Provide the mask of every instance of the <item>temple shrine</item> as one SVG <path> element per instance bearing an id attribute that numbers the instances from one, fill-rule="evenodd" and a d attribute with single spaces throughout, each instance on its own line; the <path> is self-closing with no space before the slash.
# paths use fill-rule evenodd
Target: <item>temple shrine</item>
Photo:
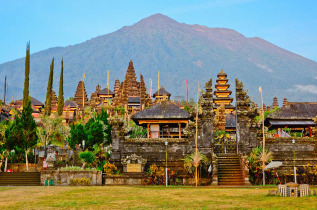
<path id="1" fill-rule="evenodd" d="M 58 99 L 56 95 L 56 93 L 53 89 L 52 92 L 52 96 L 51 107 L 57 107 L 58 103 Z"/>
<path id="2" fill-rule="evenodd" d="M 221 70 L 221 72 L 217 75 L 218 79 L 216 81 L 215 88 L 218 89 L 214 91 L 215 98 L 213 100 L 215 105 L 214 107 L 214 111 L 216 111 L 218 107 L 222 104 L 224 104 L 225 110 L 226 113 L 230 113 L 235 110 L 235 108 L 231 103 L 233 100 L 234 99 L 228 96 L 233 92 L 227 89 L 230 87 L 230 84 L 228 84 L 227 74 L 223 72 L 223 70 Z"/>
<path id="3" fill-rule="evenodd" d="M 167 91 L 165 90 L 163 86 L 160 89 L 153 94 L 154 102 L 155 103 L 163 101 L 170 101 L 170 98 L 171 94 Z"/>
<path id="4" fill-rule="evenodd" d="M 74 100 L 79 107 L 79 108 L 83 109 L 82 108 L 89 105 L 89 102 L 87 96 L 87 94 L 84 83 L 81 79 L 81 81 L 79 81 L 76 92 L 74 98 Z"/>
<path id="5" fill-rule="evenodd" d="M 132 60 L 130 60 L 128 68 L 126 74 L 125 79 L 119 86 L 119 80 L 116 80 L 114 90 L 115 92 L 111 94 L 114 95 L 113 101 L 112 105 L 117 106 L 121 106 L 130 113 L 137 111 L 143 110 L 146 106 L 148 106 L 151 101 L 150 96 L 146 93 L 146 89 L 143 77 L 144 76 L 140 75 L 140 82 L 137 81 L 137 79 Z"/>

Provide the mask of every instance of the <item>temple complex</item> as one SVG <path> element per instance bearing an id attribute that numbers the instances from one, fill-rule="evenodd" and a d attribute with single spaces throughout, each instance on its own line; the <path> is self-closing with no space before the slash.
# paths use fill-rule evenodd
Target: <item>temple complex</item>
<path id="1" fill-rule="evenodd" d="M 84 107 L 89 105 L 89 103 L 86 90 L 85 87 L 84 83 L 81 79 L 81 81 L 79 81 L 74 98 L 74 100 L 81 109 Z"/>
<path id="2" fill-rule="evenodd" d="M 116 91 L 112 94 L 114 95 L 113 104 L 115 106 L 121 106 L 128 110 L 128 113 L 133 113 L 131 112 L 142 110 L 147 106 L 148 106 L 151 100 L 147 93 L 146 94 L 146 89 L 143 77 L 144 76 L 140 75 L 140 82 L 137 81 L 136 74 L 134 69 L 132 60 L 130 60 L 128 68 L 126 73 L 125 80 L 119 85 L 119 80 L 116 80 L 115 85 L 114 91 Z"/>
<path id="3" fill-rule="evenodd" d="M 216 81 L 215 88 L 218 89 L 214 91 L 215 98 L 213 100 L 215 105 L 214 107 L 214 111 L 216 111 L 218 107 L 222 104 L 224 104 L 226 113 L 230 113 L 235 110 L 235 108 L 231 103 L 233 100 L 234 99 L 228 96 L 233 92 L 227 89 L 230 87 L 230 84 L 228 84 L 227 74 L 223 72 L 223 70 L 221 70 L 221 72 L 217 75 L 218 79 Z"/>

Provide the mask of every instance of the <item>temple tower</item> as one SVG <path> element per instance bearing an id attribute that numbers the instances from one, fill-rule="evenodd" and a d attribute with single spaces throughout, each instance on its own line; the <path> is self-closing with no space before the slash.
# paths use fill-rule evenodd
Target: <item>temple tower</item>
<path id="1" fill-rule="evenodd" d="M 217 75 L 218 79 L 216 81 L 215 88 L 218 89 L 214 91 L 215 98 L 213 100 L 215 105 L 214 107 L 214 111 L 216 111 L 218 107 L 222 104 L 224 104 L 225 110 L 226 113 L 230 113 L 235 110 L 235 108 L 231 103 L 233 100 L 234 99 L 228 96 L 233 92 L 227 89 L 230 87 L 230 84 L 228 83 L 227 74 L 223 72 L 223 70 L 221 70 L 221 72 Z"/>
<path id="2" fill-rule="evenodd" d="M 239 143 L 241 143 L 242 147 L 240 151 L 245 154 L 250 152 L 253 148 L 257 146 L 257 129 L 260 125 L 256 123 L 255 117 L 258 116 L 258 110 L 255 103 L 250 101 L 252 100 L 250 98 L 247 94 L 248 90 L 244 90 L 244 87 L 242 82 L 237 79 L 236 80 L 236 103 L 237 123 L 236 127 L 237 131 L 237 139 Z"/>
<path id="3" fill-rule="evenodd" d="M 273 109 L 279 106 L 278 104 L 278 100 L 277 97 L 274 97 L 273 100 Z"/>
<path id="4" fill-rule="evenodd" d="M 119 79 L 116 79 L 115 82 L 114 91 L 115 95 L 117 95 L 120 88 L 120 83 Z"/>
<path id="5" fill-rule="evenodd" d="M 53 107 L 57 107 L 58 101 L 58 99 L 54 90 L 52 90 L 52 97 L 51 106 Z"/>
<path id="6" fill-rule="evenodd" d="M 100 102 L 100 98 L 98 97 L 98 93 L 101 89 L 100 85 L 98 84 L 96 87 L 95 93 L 94 91 L 91 95 L 90 101 L 90 105 L 92 108 L 96 108 L 96 107 Z"/>
<path id="7" fill-rule="evenodd" d="M 79 81 L 76 92 L 74 98 L 74 100 L 78 106 L 82 109 L 84 107 L 89 105 L 89 103 L 86 90 L 85 91 L 85 86 L 83 81 L 81 81 L 83 80 Z"/>
<path id="8" fill-rule="evenodd" d="M 283 102 L 283 106 L 284 108 L 287 104 L 288 103 L 287 98 L 284 98 Z"/>
<path id="9" fill-rule="evenodd" d="M 214 122 L 213 96 L 212 77 L 210 80 L 205 83 L 205 90 L 202 91 L 202 95 L 200 99 L 199 99 L 202 109 L 202 113 L 199 114 L 198 129 L 199 129 L 198 134 L 198 143 L 199 151 L 206 155 L 207 155 L 207 157 L 211 159 L 211 156 L 213 152 L 213 147 L 212 149 L 211 143 L 213 142 Z"/>

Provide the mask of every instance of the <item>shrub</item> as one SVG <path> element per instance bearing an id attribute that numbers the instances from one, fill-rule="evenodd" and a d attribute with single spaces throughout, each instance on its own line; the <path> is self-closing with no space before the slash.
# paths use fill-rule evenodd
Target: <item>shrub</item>
<path id="1" fill-rule="evenodd" d="M 117 171 L 117 167 L 115 165 L 108 162 L 106 162 L 103 167 L 105 172 L 106 172 L 107 175 L 111 175 L 113 172 Z"/>
<path id="2" fill-rule="evenodd" d="M 68 167 L 63 167 L 58 170 L 63 171 L 101 171 L 95 168 L 87 168 L 85 169 L 81 167 L 75 166 L 66 166 Z"/>
<path id="3" fill-rule="evenodd" d="M 206 167 L 208 163 L 208 158 L 204 155 L 202 153 L 198 152 L 196 156 L 196 154 L 194 151 L 193 153 L 185 156 L 184 163 L 184 167 L 190 174 L 194 174 L 195 170 L 195 166 L 201 166 Z"/>
<path id="4" fill-rule="evenodd" d="M 91 180 L 88 178 L 77 178 L 75 179 L 70 179 L 70 185 L 75 186 L 79 186 L 79 185 L 83 186 L 87 186 L 91 185 Z"/>
<path id="5" fill-rule="evenodd" d="M 164 185 L 166 184 L 165 177 L 165 169 L 162 167 L 158 167 L 154 164 L 152 165 L 151 165 L 149 169 L 145 174 L 144 178 L 144 182 L 148 185 Z"/>
<path id="6" fill-rule="evenodd" d="M 249 162 L 249 173 L 250 177 L 249 178 L 250 182 L 254 185 L 259 185 L 262 183 L 263 177 L 263 170 L 262 172 L 263 166 L 263 159 L 266 165 L 270 162 L 272 161 L 272 153 L 267 150 L 266 149 L 264 155 L 262 147 L 257 147 L 253 149 L 252 150 L 249 157 L 247 158 Z M 269 170 L 268 169 L 265 173 L 265 177 L 267 185 L 268 184 L 277 184 L 278 180 L 274 175 L 273 171 Z"/>
<path id="7" fill-rule="evenodd" d="M 92 152 L 88 151 L 83 152 L 79 153 L 79 156 L 83 163 L 83 168 L 87 165 L 88 165 L 92 164 L 95 160 L 95 156 Z"/>

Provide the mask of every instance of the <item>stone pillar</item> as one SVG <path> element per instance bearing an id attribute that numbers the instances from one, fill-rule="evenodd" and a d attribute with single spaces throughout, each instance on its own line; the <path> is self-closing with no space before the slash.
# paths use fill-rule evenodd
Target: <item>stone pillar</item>
<path id="1" fill-rule="evenodd" d="M 121 163 L 121 154 L 122 146 L 124 139 L 125 132 L 124 127 L 124 121 L 120 118 L 117 116 L 114 117 L 110 119 L 109 118 L 109 122 L 112 127 L 112 132 L 111 130 L 112 138 L 112 151 L 110 159 L 115 162 L 117 163 Z"/>
<path id="2" fill-rule="evenodd" d="M 200 99 L 200 103 L 202 107 L 202 113 L 199 113 L 198 128 L 198 145 L 199 151 L 207 156 L 209 160 L 211 160 L 213 151 L 212 144 L 213 140 L 214 122 L 213 117 L 214 119 L 213 104 L 213 98 L 212 83 L 212 79 L 210 79 L 205 85 L 205 91 L 202 91 L 202 96 Z"/>
<path id="3" fill-rule="evenodd" d="M 240 152 L 244 154 L 250 153 L 251 149 L 257 146 L 257 139 L 255 133 L 257 133 L 256 130 L 260 125 L 255 121 L 255 117 L 259 115 L 255 103 L 250 101 L 252 100 L 250 98 L 247 94 L 248 90 L 244 90 L 243 87 L 243 83 L 237 79 L 236 80 L 236 99 L 237 125 L 237 138 L 239 141 L 240 148 Z"/>
<path id="4" fill-rule="evenodd" d="M 213 154 L 212 157 L 212 170 L 213 168 L 212 173 L 212 185 L 218 185 L 218 172 L 217 167 L 218 169 L 217 162 L 217 158 L 216 154 Z"/>

